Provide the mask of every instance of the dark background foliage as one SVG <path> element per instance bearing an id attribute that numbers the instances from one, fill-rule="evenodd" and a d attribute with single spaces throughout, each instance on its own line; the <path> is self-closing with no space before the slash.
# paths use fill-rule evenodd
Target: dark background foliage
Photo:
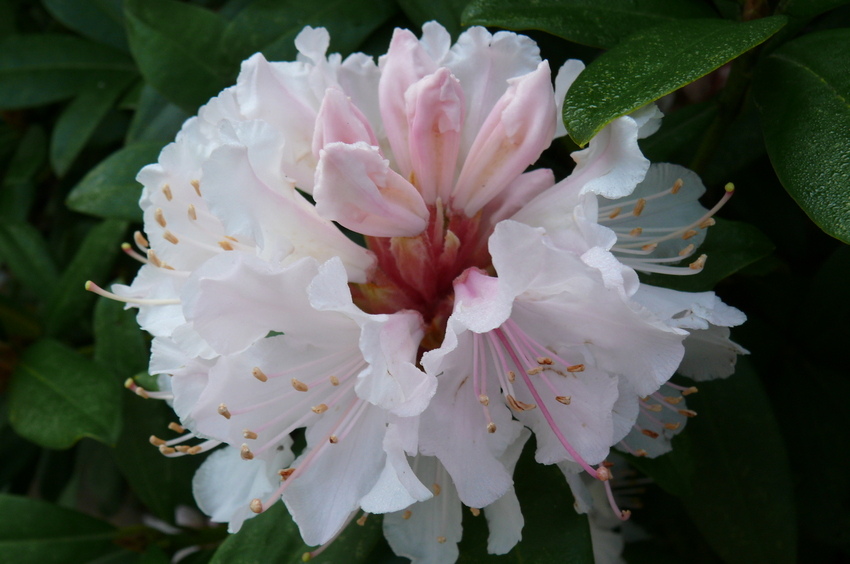
<path id="1" fill-rule="evenodd" d="M 641 143 L 651 161 L 680 163 L 699 172 L 709 189 L 704 203 L 712 205 L 730 180 L 738 189 L 702 248 L 710 257 L 705 272 L 688 278 L 646 277 L 650 283 L 692 291 L 714 290 L 750 317 L 732 336 L 752 352 L 730 379 L 704 384 L 688 405 L 700 413 L 674 442 L 674 452 L 656 460 L 629 459 L 638 473 L 624 479 L 634 523 L 645 531 L 625 548 L 627 562 L 844 562 L 850 560 L 850 437 L 846 404 L 850 386 L 845 354 L 850 299 L 850 117 L 850 1 L 839 0 L 331 0 L 306 3 L 298 0 L 0 0 L 0 475 L 0 560 L 5 562 L 159 564 L 186 547 L 199 547 L 184 563 L 298 561 L 306 549 L 281 504 L 228 537 L 223 527 L 176 520 L 178 506 L 194 507 L 189 484 L 199 458 L 164 459 L 146 440 L 175 418 L 166 405 L 121 390 L 126 378 L 146 378 L 148 341 L 137 328 L 132 312 L 83 291 L 83 281 L 130 281 L 137 267 L 119 248 L 140 225 L 138 169 L 152 160 L 199 105 L 235 81 L 240 61 L 258 50 L 274 61 L 294 58 L 293 38 L 305 24 L 329 28 L 332 51 L 383 54 L 394 26 L 414 28 L 434 18 L 456 35 L 468 24 L 529 32 L 556 68 L 567 58 L 580 58 L 590 65 L 566 98 L 564 117 L 573 137 L 558 141 L 541 160 L 561 176 L 570 172 L 570 153 L 611 120 L 659 98 L 667 116 L 660 131 Z M 587 520 L 572 511 L 572 498 L 557 470 L 532 464 L 527 451 L 516 472 L 517 489 L 526 519 L 523 542 L 507 556 L 488 557 L 484 522 L 467 515 L 461 562 L 591 562 Z M 353 525 L 320 557 L 323 562 L 399 562 L 381 537 L 379 516 L 371 516 L 364 527 Z M 152 517 L 172 527 L 152 526 Z"/>

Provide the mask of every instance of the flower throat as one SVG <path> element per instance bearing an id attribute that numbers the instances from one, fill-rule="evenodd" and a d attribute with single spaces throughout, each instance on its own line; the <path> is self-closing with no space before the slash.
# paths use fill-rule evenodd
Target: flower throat
<path id="1" fill-rule="evenodd" d="M 445 335 L 446 324 L 454 303 L 453 282 L 467 268 L 476 267 L 494 274 L 486 243 L 492 231 L 480 212 L 470 219 L 460 210 L 454 211 L 438 198 L 433 206 L 429 206 L 429 224 L 423 232 L 413 237 L 366 237 L 367 247 L 376 254 L 377 265 L 366 284 L 350 284 L 355 303 L 368 314 L 388 314 L 403 310 L 419 311 L 423 317 L 426 332 L 421 345 L 421 353 L 439 347 Z"/>

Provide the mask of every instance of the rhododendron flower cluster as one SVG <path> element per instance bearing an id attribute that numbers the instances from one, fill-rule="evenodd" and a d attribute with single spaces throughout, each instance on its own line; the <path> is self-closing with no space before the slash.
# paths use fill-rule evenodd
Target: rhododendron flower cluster
<path id="1" fill-rule="evenodd" d="M 326 545 L 360 512 L 384 514 L 385 535 L 396 553 L 424 562 L 448 562 L 457 558 L 462 505 L 485 513 L 491 533 L 488 551 L 505 554 L 521 539 L 523 520 L 514 488 L 514 467 L 529 436 L 536 435 L 536 461 L 560 466 L 576 489 L 580 472 L 607 485 L 613 475 L 605 461 L 613 446 L 638 455 L 661 455 L 690 415 L 682 397 L 695 390 L 668 382 L 675 371 L 700 379 L 729 375 L 742 349 L 729 340 L 729 328 L 745 319 L 710 293 L 689 294 L 641 285 L 636 272 L 698 273 L 707 258 L 695 254 L 714 213 L 698 204 L 703 188 L 695 174 L 674 165 L 648 165 L 636 141 L 657 128 L 660 115 L 653 106 L 615 120 L 574 156 L 575 171 L 560 182 L 549 169 L 528 169 L 557 136 L 565 134 L 558 107 L 583 64 L 569 60 L 555 75 L 533 41 L 520 35 L 471 27 L 453 44 L 442 26 L 429 22 L 420 37 L 397 29 L 386 54 L 376 61 L 365 55 L 329 56 L 326 30 L 306 28 L 296 38 L 296 62 L 269 62 L 259 53 L 244 62 L 237 82 L 204 105 L 154 163 L 140 171 L 146 236 L 135 236 L 144 264 L 132 285 L 97 291 L 137 306 L 139 325 L 153 336 L 150 372 L 160 375 L 158 392 L 131 386 L 140 394 L 169 400 L 180 420 L 177 439 L 150 439 L 168 457 L 213 450 L 194 478 L 195 495 L 202 510 L 237 531 L 244 520 L 283 499 L 308 545 Z M 307 444 L 293 451 L 293 434 L 301 431 Z"/>

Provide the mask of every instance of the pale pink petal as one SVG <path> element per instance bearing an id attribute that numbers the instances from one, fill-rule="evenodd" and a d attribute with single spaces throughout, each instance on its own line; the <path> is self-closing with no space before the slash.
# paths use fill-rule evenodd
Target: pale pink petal
<path id="1" fill-rule="evenodd" d="M 556 126 L 555 106 L 548 64 L 545 60 L 538 66 L 537 70 L 522 77 L 510 80 L 508 89 L 496 104 L 477 135 L 461 171 L 452 198 L 453 207 L 460 208 L 470 217 L 497 196 L 521 174 L 551 143 Z"/>
<path id="2" fill-rule="evenodd" d="M 451 319 L 442 348 L 425 353 L 422 363 L 427 372 L 439 374 L 437 392 L 421 418 L 420 437 L 420 453 L 438 457 L 452 477 L 463 503 L 471 507 L 485 507 L 503 495 L 512 486 L 512 477 L 499 459 L 518 436 L 522 427 L 512 416 L 506 405 L 497 399 L 502 395 L 496 378 L 486 378 L 479 392 L 493 399 L 489 406 L 489 420 L 485 414 L 471 376 L 473 345 L 473 335 Z M 487 431 L 489 423 L 493 424 L 494 432 Z"/>
<path id="3" fill-rule="evenodd" d="M 384 516 L 383 526 L 384 534 L 393 551 L 398 555 L 410 558 L 413 564 L 442 564 L 456 561 L 459 555 L 457 544 L 462 538 L 462 507 L 452 480 L 437 459 L 420 455 L 415 460 L 413 464 L 417 475 L 422 482 L 439 486 L 441 492 L 430 499 L 410 506 L 407 510 L 388 514 Z"/>
<path id="4" fill-rule="evenodd" d="M 339 430 L 334 427 L 342 414 L 335 414 L 335 406 L 324 413 L 321 419 L 307 430 L 307 451 L 299 457 L 292 466 L 297 468 L 306 463 L 312 455 L 308 468 L 300 475 L 291 477 L 292 481 L 282 495 L 284 502 L 298 525 L 303 541 L 309 545 L 320 545 L 331 539 L 347 522 L 352 513 L 359 508 L 361 499 L 369 493 L 375 485 L 385 463 L 383 441 L 387 428 L 386 415 L 384 411 L 364 402 L 357 402 L 352 409 L 358 411 L 356 422 L 345 437 L 338 437 L 338 442 L 331 444 L 327 438 Z M 315 449 L 321 449 L 321 453 L 313 454 Z"/>
<path id="5" fill-rule="evenodd" d="M 321 149 L 330 143 L 337 142 L 351 144 L 361 141 L 373 146 L 379 145 L 377 139 L 366 117 L 352 102 L 343 91 L 332 88 L 327 90 L 316 120 L 315 131 L 313 137 L 313 153 L 318 161 Z"/>
<path id="6" fill-rule="evenodd" d="M 409 130 L 405 98 L 408 88 L 424 77 L 437 71 L 437 66 L 411 31 L 396 28 L 394 32 L 387 54 L 381 61 L 382 72 L 378 91 L 381 111 L 385 132 L 391 147 L 398 172 L 404 177 L 409 177 L 412 168 L 409 151 Z"/>
<path id="7" fill-rule="evenodd" d="M 494 225 L 500 221 L 511 217 L 522 209 L 537 196 L 555 185 L 554 173 L 549 169 L 537 169 L 522 174 L 518 177 L 496 198 L 485 209 L 485 215 L 489 217 L 490 224 Z"/>
<path id="8" fill-rule="evenodd" d="M 535 42 L 528 37 L 508 32 L 499 32 L 492 34 L 483 27 L 472 27 L 460 35 L 457 42 L 452 48 L 441 64 L 447 67 L 460 80 L 466 99 L 466 121 L 462 138 L 460 153 L 461 163 L 466 159 L 478 133 L 500 98 L 504 95 L 510 80 L 533 72 L 541 62 L 539 50 Z"/>
<path id="9" fill-rule="evenodd" d="M 307 256 L 323 261 L 335 256 L 341 256 L 353 281 L 365 281 L 367 270 L 371 268 L 374 260 L 370 253 L 350 240 L 329 220 L 321 217 L 315 208 L 283 178 L 273 187 L 263 181 L 251 161 L 251 154 L 246 146 L 228 145 L 219 148 L 204 167 L 204 194 L 213 212 L 222 219 L 229 233 L 239 239 L 243 237 L 256 242 L 262 257 L 273 261 L 294 260 Z M 216 246 L 220 249 L 238 248 L 238 241 L 221 237 Z"/>
<path id="10" fill-rule="evenodd" d="M 287 266 L 276 265 L 236 252 L 216 256 L 196 271 L 184 287 L 183 304 L 187 319 L 193 321 L 195 329 L 220 353 L 230 353 L 242 350 L 271 331 L 316 335 L 316 341 L 335 336 L 325 317 L 321 318 L 323 322 L 318 327 L 308 321 L 316 318 L 315 311 L 308 302 L 306 292 L 308 285 L 319 269 L 315 259 L 306 258 Z M 356 323 L 340 315 L 336 331 L 347 332 Z"/>
<path id="11" fill-rule="evenodd" d="M 290 447 L 292 442 L 289 438 L 283 450 L 277 451 L 267 459 L 242 460 L 239 448 L 225 447 L 212 453 L 197 470 L 192 481 L 193 494 L 200 509 L 216 522 L 229 523 L 228 531 L 232 533 L 238 532 L 245 519 L 256 516 L 248 507 L 252 499 L 265 497 L 275 490 L 279 483 L 278 470 L 286 467 L 294 460 Z"/>
<path id="12" fill-rule="evenodd" d="M 584 70 L 585 66 L 582 61 L 575 59 L 571 59 L 566 61 L 558 71 L 555 82 L 555 99 L 557 106 L 558 121 L 555 136 L 556 138 L 566 135 L 567 131 L 563 122 L 563 105 L 568 90 L 579 74 Z"/>
<path id="13" fill-rule="evenodd" d="M 629 195 L 638 183 L 642 181 L 649 167 L 649 162 L 643 155 L 637 143 L 639 127 L 635 120 L 628 116 L 623 116 L 611 122 L 591 139 L 587 147 L 571 155 L 577 164 L 570 178 L 580 186 L 583 192 L 590 192 L 610 198 L 618 198 Z"/>
<path id="14" fill-rule="evenodd" d="M 524 521 L 515 491 L 512 487 L 506 494 L 488 506 L 484 508 L 484 513 L 487 520 L 489 532 L 487 549 L 490 554 L 507 554 L 522 538 L 522 529 L 524 525 Z M 505 452 L 501 459 L 508 472 L 512 474 L 526 442 L 531 435 L 528 429 L 523 429 L 520 435 Z"/>
<path id="15" fill-rule="evenodd" d="M 470 268 L 465 271 L 454 281 L 455 301 L 451 319 L 476 333 L 485 333 L 500 327 L 510 316 L 514 295 L 505 294 L 497 278 L 489 276 L 478 269 Z"/>
<path id="16" fill-rule="evenodd" d="M 381 156 L 377 149 L 364 143 L 351 144 L 333 143 L 323 149 L 318 167 L 315 191 L 316 209 L 322 217 L 337 221 L 344 226 L 357 232 L 377 237 L 414 236 L 424 231 L 428 221 L 428 210 L 416 188 L 389 167 L 389 162 Z"/>
<path id="17" fill-rule="evenodd" d="M 416 367 L 414 363 L 423 334 L 421 316 L 413 312 L 401 312 L 388 316 L 374 316 L 362 326 L 360 345 L 364 358 L 370 367 L 360 374 L 355 390 L 360 398 L 400 416 L 416 416 L 425 409 L 436 390 L 437 380 Z"/>
<path id="18" fill-rule="evenodd" d="M 374 488 L 361 500 L 361 508 L 368 513 L 387 513 L 403 509 L 413 503 L 431 498 L 433 494 L 418 478 L 411 467 L 402 445 L 405 441 L 400 435 L 400 431 L 397 425 L 389 425 L 384 440 L 384 450 L 387 456 L 387 460 Z"/>
<path id="19" fill-rule="evenodd" d="M 243 63 L 236 87 L 240 107 L 248 119 L 262 119 L 276 128 L 286 140 L 283 164 L 286 174 L 295 180 L 300 189 L 312 191 L 316 161 L 312 154 L 312 136 L 316 117 L 321 100 L 314 93 L 308 81 L 312 68 L 302 63 L 271 64 L 259 53 Z"/>
<path id="20" fill-rule="evenodd" d="M 408 122 L 410 156 L 413 181 L 420 191 L 426 203 L 431 204 L 439 197 L 447 203 L 453 187 L 461 131 L 464 120 L 464 97 L 459 83 L 446 68 L 442 68 L 410 86 L 404 95 Z"/>

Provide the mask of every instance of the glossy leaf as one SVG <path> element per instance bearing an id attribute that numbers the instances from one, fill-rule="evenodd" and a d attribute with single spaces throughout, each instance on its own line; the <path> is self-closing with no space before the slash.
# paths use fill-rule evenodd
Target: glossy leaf
<path id="1" fill-rule="evenodd" d="M 171 103 L 147 84 L 141 90 L 135 112 L 125 139 L 128 145 L 144 141 L 157 141 L 163 144 L 172 141 L 183 124 L 190 116 L 176 105 Z"/>
<path id="2" fill-rule="evenodd" d="M 47 34 L 10 36 L 0 41 L 0 108 L 7 109 L 37 106 L 71 97 L 84 88 L 110 75 L 121 75 L 134 72 L 132 61 L 121 53 L 111 48 L 69 35 Z"/>
<path id="3" fill-rule="evenodd" d="M 125 304 L 104 298 L 100 298 L 95 306 L 94 321 L 95 347 L 94 358 L 102 365 L 110 369 L 115 375 L 117 380 L 122 382 L 137 373 L 147 369 L 148 363 L 148 348 L 141 330 L 136 322 L 137 309 L 124 309 Z"/>
<path id="4" fill-rule="evenodd" d="M 57 271 L 47 245 L 39 231 L 30 224 L 22 222 L 0 223 L 0 263 L 5 264 L 13 275 L 34 293 L 47 296 L 54 288 L 56 281 Z"/>
<path id="5" fill-rule="evenodd" d="M 115 529 L 107 523 L 84 514 L 41 501 L 0 493 L 0 560 L 10 563 L 67 564 L 84 564 L 117 548 L 112 541 L 115 536 Z"/>
<path id="6" fill-rule="evenodd" d="M 191 480 L 203 456 L 189 456 L 177 458 L 165 458 L 148 440 L 153 434 L 168 440 L 177 435 L 166 428 L 169 423 L 178 419 L 171 409 L 162 401 L 141 398 L 123 389 L 118 400 L 118 405 L 123 404 L 123 429 L 114 450 L 115 462 L 135 494 L 155 516 L 173 524 L 175 517 L 175 510 L 178 505 L 193 505 L 191 490 Z"/>
<path id="7" fill-rule="evenodd" d="M 123 19 L 122 0 L 42 0 L 43 4 L 54 17 L 68 27 L 95 41 L 126 51 L 128 48 Z"/>
<path id="8" fill-rule="evenodd" d="M 591 63 L 579 76 L 569 90 L 564 103 L 564 121 L 571 137 L 582 147 L 610 121 L 633 111 L 711 72 L 764 41 L 779 30 L 787 20 L 779 15 L 749 22 L 737 22 L 699 19 L 679 21 L 636 32 Z"/>
<path id="9" fill-rule="evenodd" d="M 467 0 L 396 0 L 407 17 L 418 26 L 432 20 L 437 21 L 451 33 L 453 38 L 457 38 L 462 29 L 461 15 L 465 7 L 471 3 Z"/>
<path id="10" fill-rule="evenodd" d="M 263 564 L 271 562 L 300 562 L 303 555 L 312 549 L 302 542 L 296 525 L 292 520 L 283 503 L 277 503 L 264 513 L 247 521 L 238 533 L 229 537 L 216 552 L 210 564 Z M 330 546 L 317 557 L 317 562 L 324 564 L 342 564 L 371 563 L 370 554 L 382 537 L 381 516 L 373 515 L 367 518 L 366 523 L 362 526 L 351 523 Z"/>
<path id="11" fill-rule="evenodd" d="M 664 117 L 661 126 L 657 132 L 639 141 L 640 148 L 644 155 L 652 162 L 671 162 L 686 165 L 692 160 L 698 141 L 717 115 L 718 109 L 717 105 L 710 101 L 686 106 Z"/>
<path id="12" fill-rule="evenodd" d="M 784 45 L 764 60 L 758 69 L 755 82 L 757 103 L 760 108 L 766 146 L 772 163 L 782 184 L 800 206 L 818 226 L 831 236 L 850 244 L 850 127 L 850 29 L 838 29 L 809 34 Z"/>
<path id="13" fill-rule="evenodd" d="M 330 0 L 308 3 L 297 0 L 255 0 L 240 11 L 228 25 L 223 40 L 227 52 L 231 54 L 231 61 L 237 65 L 243 59 L 258 51 L 263 53 L 266 58 L 273 61 L 293 60 L 297 52 L 293 40 L 306 25 L 326 27 L 330 34 L 331 42 L 329 52 L 349 53 L 357 48 L 367 36 L 393 15 L 397 8 L 391 0 Z"/>
<path id="14" fill-rule="evenodd" d="M 739 359 L 736 373 L 727 380 L 699 383 L 700 393 L 688 397 L 688 407 L 700 414 L 688 422 L 686 431 L 697 448 L 691 449 L 694 471 L 691 493 L 681 498 L 692 519 L 715 550 L 728 563 L 770 562 L 777 564 L 796 562 L 796 526 L 792 483 L 785 447 L 767 397 L 756 375 L 747 359 Z M 675 451 L 667 456 L 677 456 Z"/>
<path id="15" fill-rule="evenodd" d="M 697 249 L 698 254 L 706 254 L 708 258 L 705 267 L 700 273 L 687 276 L 679 276 L 656 274 L 640 274 L 643 283 L 684 291 L 698 292 L 712 290 L 718 282 L 751 264 L 769 255 L 774 249 L 773 243 L 758 229 L 746 223 L 715 218 L 717 225 L 710 227 L 704 243 Z"/>
<path id="16" fill-rule="evenodd" d="M 34 182 L 36 175 L 43 169 L 47 153 L 47 139 L 43 129 L 37 126 L 29 126 L 21 139 L 16 139 L 16 149 L 10 160 L 0 187 L 0 219 L 7 221 L 23 221 L 27 219 L 31 207 L 36 197 Z"/>
<path id="17" fill-rule="evenodd" d="M 173 0 L 126 0 L 124 4 L 128 38 L 131 51 L 142 74 L 148 83 L 169 100 L 191 113 L 233 82 L 238 67 L 232 68 L 222 63 L 220 43 L 226 24 L 221 17 L 209 10 Z"/>
<path id="18" fill-rule="evenodd" d="M 790 15 L 802 18 L 809 18 L 839 7 L 850 4 L 850 0 L 788 0 L 784 6 L 784 11 Z"/>
<path id="19" fill-rule="evenodd" d="M 145 141 L 126 146 L 108 157 L 91 170 L 72 190 L 66 201 L 69 208 L 76 211 L 101 217 L 140 222 L 143 214 L 138 204 L 142 188 L 134 179 L 143 166 L 155 162 L 164 143 L 158 141 Z"/>
<path id="20" fill-rule="evenodd" d="M 464 11 L 463 20 L 464 25 L 477 25 L 496 26 L 514 30 L 538 29 L 574 42 L 595 47 L 610 48 L 636 31 L 689 18 L 715 18 L 715 12 L 703 2 L 690 0 L 610 0 L 603 2 L 592 0 L 545 0 L 533 2 L 522 0 L 472 0 Z"/>
<path id="21" fill-rule="evenodd" d="M 126 222 L 115 220 L 106 220 L 90 230 L 74 257 L 59 279 L 55 289 L 51 294 L 47 304 L 46 330 L 48 335 L 53 336 L 63 333 L 85 318 L 95 296 L 85 291 L 84 286 L 87 280 L 103 281 L 120 251 L 120 245 L 127 227 Z"/>
<path id="22" fill-rule="evenodd" d="M 68 448 L 82 437 L 90 437 L 112 445 L 119 436 L 121 422 L 119 405 L 121 389 L 116 381 L 106 369 L 57 341 L 46 339 L 36 343 L 27 349 L 13 375 L 9 393 L 9 419 L 16 432 L 22 436 L 45 447 L 56 449 Z"/>
<path id="23" fill-rule="evenodd" d="M 588 520 L 586 516 L 576 513 L 573 505 L 574 499 L 562 473 L 556 466 L 543 466 L 534 460 L 535 441 L 531 440 L 526 446 L 515 471 L 515 488 L 525 522 L 522 532 L 522 541 L 506 555 L 498 556 L 486 554 L 488 531 L 484 514 L 474 517 L 466 511 L 464 515 L 464 533 L 460 548 L 460 557 L 458 561 L 462 564 L 491 563 L 567 562 L 573 564 L 594 563 Z"/>
<path id="24" fill-rule="evenodd" d="M 82 90 L 64 110 L 58 119 L 52 133 L 50 152 L 51 165 L 58 176 L 63 176 L 88 142 L 98 126 L 134 78 L 133 75 L 127 74 L 111 80 L 100 81 Z"/>

